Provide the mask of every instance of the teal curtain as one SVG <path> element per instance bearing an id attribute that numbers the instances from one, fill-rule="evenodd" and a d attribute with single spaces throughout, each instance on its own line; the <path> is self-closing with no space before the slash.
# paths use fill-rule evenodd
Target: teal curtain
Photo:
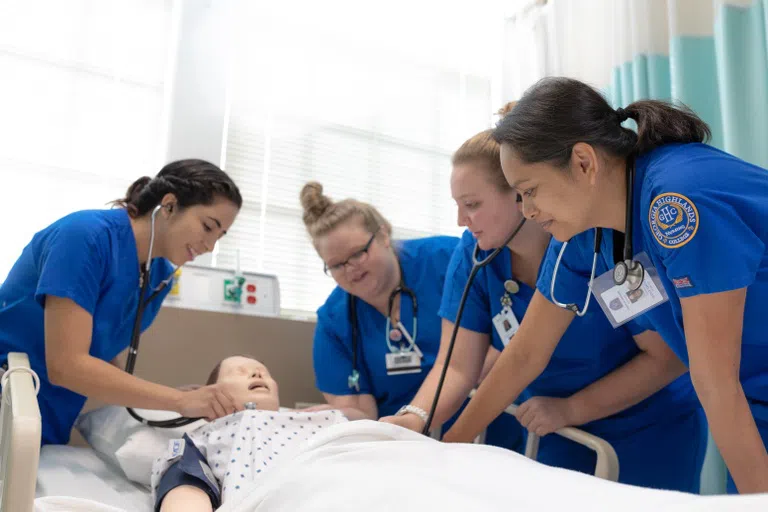
<path id="1" fill-rule="evenodd" d="M 627 61 L 617 63 L 612 71 L 611 82 L 604 91 L 615 108 L 645 98 L 670 100 L 686 104 L 708 123 L 712 130 L 711 144 L 752 163 L 768 168 L 768 29 L 768 0 L 756 0 L 749 6 L 729 4 L 725 2 L 700 2 L 695 5 L 671 0 L 667 3 L 668 15 L 687 16 L 691 8 L 713 9 L 712 35 L 688 35 L 671 31 L 669 35 L 668 54 L 646 52 L 634 55 Z M 724 463 L 710 435 L 700 491 L 704 494 L 720 494 L 725 492 L 727 471 Z"/>
<path id="2" fill-rule="evenodd" d="M 746 7 L 719 2 L 715 3 L 713 35 L 670 34 L 668 55 L 646 53 L 633 56 L 629 61 L 620 63 L 613 69 L 612 78 L 606 93 L 614 107 L 625 106 L 633 101 L 648 98 L 678 101 L 689 106 L 710 125 L 713 133 L 712 144 L 750 162 L 768 168 L 768 22 L 768 0 L 755 0 L 751 6 Z M 678 7 L 671 1 L 668 9 L 679 9 L 678 16 L 685 16 L 690 4 Z M 698 8 L 712 8 L 712 4 L 702 1 Z"/>

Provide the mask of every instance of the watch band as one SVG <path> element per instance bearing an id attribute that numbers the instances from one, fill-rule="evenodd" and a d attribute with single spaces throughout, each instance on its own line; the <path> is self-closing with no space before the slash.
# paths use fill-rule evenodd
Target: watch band
<path id="1" fill-rule="evenodd" d="M 400 416 L 405 414 L 410 413 L 414 414 L 421 418 L 425 425 L 428 419 L 428 415 L 426 411 L 419 407 L 410 404 L 404 406 L 399 409 L 395 416 Z"/>

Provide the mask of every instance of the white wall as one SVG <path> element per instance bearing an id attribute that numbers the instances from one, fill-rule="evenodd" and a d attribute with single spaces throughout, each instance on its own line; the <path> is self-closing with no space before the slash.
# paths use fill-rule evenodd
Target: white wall
<path id="1" fill-rule="evenodd" d="M 166 162 L 186 158 L 200 158 L 221 166 L 223 162 L 223 147 L 226 136 L 227 114 L 227 86 L 230 69 L 230 39 L 234 22 L 234 9 L 238 0 L 176 0 L 174 5 L 175 61 L 169 70 L 166 91 L 168 109 L 166 115 Z M 196 259 L 196 264 L 207 265 L 212 262 L 212 254 L 206 254 Z"/>

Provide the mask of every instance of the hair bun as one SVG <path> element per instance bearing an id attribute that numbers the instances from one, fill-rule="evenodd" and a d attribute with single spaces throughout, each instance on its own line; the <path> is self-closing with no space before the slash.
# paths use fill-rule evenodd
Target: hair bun
<path id="1" fill-rule="evenodd" d="M 148 176 L 145 176 L 138 179 L 133 183 L 129 187 L 126 193 L 126 196 L 124 200 L 127 203 L 134 203 L 138 198 L 141 193 L 145 188 L 152 180 L 152 178 Z"/>
<path id="2" fill-rule="evenodd" d="M 314 224 L 325 212 L 329 207 L 333 205 L 333 201 L 323 193 L 323 186 L 317 182 L 307 182 L 301 190 L 300 197 L 301 204 L 304 210 L 303 218 L 305 225 L 310 226 Z"/>
<path id="3" fill-rule="evenodd" d="M 512 111 L 517 103 L 517 101 L 511 101 L 506 104 L 497 111 L 497 114 L 502 118 Z"/>

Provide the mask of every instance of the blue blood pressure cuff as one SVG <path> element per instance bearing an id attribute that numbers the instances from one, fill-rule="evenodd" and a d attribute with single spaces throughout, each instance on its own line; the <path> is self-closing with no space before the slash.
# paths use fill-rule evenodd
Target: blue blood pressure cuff
<path id="1" fill-rule="evenodd" d="M 219 485 L 205 458 L 189 437 L 185 434 L 182 440 L 174 440 L 172 456 L 178 457 L 161 478 L 157 488 L 156 495 L 155 512 L 159 512 L 164 498 L 168 492 L 180 486 L 189 485 L 203 490 L 209 497 L 214 510 L 220 506 L 221 500 Z"/>

